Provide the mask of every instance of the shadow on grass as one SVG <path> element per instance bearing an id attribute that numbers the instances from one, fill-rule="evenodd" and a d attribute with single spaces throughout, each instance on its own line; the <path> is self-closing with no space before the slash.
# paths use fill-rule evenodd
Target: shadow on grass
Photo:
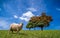
<path id="1" fill-rule="evenodd" d="M 19 35 L 28 35 L 24 33 L 23 33 L 19 33 Z"/>
<path id="2" fill-rule="evenodd" d="M 28 35 L 25 33 L 10 33 L 13 34 L 24 35 Z"/>

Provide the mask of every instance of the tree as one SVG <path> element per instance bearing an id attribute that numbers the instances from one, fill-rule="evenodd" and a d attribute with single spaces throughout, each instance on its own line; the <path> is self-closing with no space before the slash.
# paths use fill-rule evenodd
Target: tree
<path id="1" fill-rule="evenodd" d="M 27 28 L 30 30 L 32 27 L 33 29 L 33 25 L 32 22 L 29 22 L 26 27 Z"/>
<path id="2" fill-rule="evenodd" d="M 37 23 L 36 27 L 40 27 L 43 32 L 43 27 L 45 27 L 47 25 L 43 22 L 45 21 L 41 21 Z"/>
<path id="3" fill-rule="evenodd" d="M 32 18 L 28 21 L 34 24 L 32 25 L 35 27 L 41 27 L 41 30 L 43 30 L 43 27 L 48 27 L 50 22 L 52 21 L 52 17 L 51 16 L 47 16 L 46 13 L 43 12 L 41 15 L 42 16 L 38 16 L 30 17 Z"/>

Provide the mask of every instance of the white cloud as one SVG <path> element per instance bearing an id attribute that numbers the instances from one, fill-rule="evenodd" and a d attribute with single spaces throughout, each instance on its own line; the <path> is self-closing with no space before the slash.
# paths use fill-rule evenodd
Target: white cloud
<path id="1" fill-rule="evenodd" d="M 6 20 L 2 19 L 4 20 L 0 19 L 0 28 L 1 26 L 0 30 L 3 29 L 9 29 L 8 26 L 9 28 L 9 24 Z"/>
<path id="2" fill-rule="evenodd" d="M 34 12 L 37 11 L 35 8 L 28 8 L 27 10 Z"/>
<path id="3" fill-rule="evenodd" d="M 25 17 L 24 19 L 24 17 L 20 17 L 20 19 L 25 21 L 29 21 L 30 18 Z"/>
<path id="4" fill-rule="evenodd" d="M 31 19 L 29 18 L 35 15 L 30 11 L 25 12 L 27 13 L 22 13 L 24 14 L 20 17 L 19 17 L 21 20 L 28 21 Z"/>
<path id="5" fill-rule="evenodd" d="M 23 13 L 23 16 L 31 17 L 35 15 L 30 11 L 25 12 L 27 13 Z"/>
<path id="6" fill-rule="evenodd" d="M 14 18 L 18 18 L 18 16 L 16 15 L 14 15 Z"/>

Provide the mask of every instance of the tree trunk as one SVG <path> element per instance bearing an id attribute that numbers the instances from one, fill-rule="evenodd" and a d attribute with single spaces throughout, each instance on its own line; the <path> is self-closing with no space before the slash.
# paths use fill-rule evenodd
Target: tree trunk
<path id="1" fill-rule="evenodd" d="M 43 31 L 43 27 L 41 27 L 41 31 Z"/>

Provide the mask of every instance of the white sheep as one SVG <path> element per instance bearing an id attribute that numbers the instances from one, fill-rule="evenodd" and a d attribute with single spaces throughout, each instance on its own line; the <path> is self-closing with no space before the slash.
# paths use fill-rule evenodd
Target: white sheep
<path id="1" fill-rule="evenodd" d="M 17 33 L 22 29 L 23 25 L 23 23 L 18 24 L 14 23 L 10 25 L 10 30 L 8 31 L 12 31 L 13 34 L 13 31 L 17 31 Z"/>

